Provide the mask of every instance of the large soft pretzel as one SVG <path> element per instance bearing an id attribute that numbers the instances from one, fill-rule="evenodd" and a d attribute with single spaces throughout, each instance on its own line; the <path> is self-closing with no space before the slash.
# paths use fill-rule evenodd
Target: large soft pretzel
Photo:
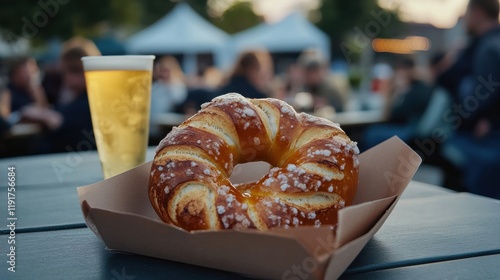
<path id="1" fill-rule="evenodd" d="M 149 196 L 153 207 L 164 222 L 189 230 L 241 228 L 267 229 L 274 227 L 296 227 L 300 225 L 335 225 L 337 221 L 337 211 L 351 203 L 354 197 L 358 182 L 358 148 L 337 125 L 327 120 L 302 113 L 298 115 L 291 106 L 277 99 L 247 99 L 238 94 L 230 93 L 216 98 L 204 105 L 200 111 L 168 134 L 160 143 L 152 166 L 149 184 Z M 265 161 L 274 166 L 263 178 L 256 182 L 234 187 L 228 179 L 235 165 L 252 161 Z"/>

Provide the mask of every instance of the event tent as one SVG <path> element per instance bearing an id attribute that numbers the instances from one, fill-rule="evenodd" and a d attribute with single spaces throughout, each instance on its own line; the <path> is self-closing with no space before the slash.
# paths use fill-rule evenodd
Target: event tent
<path id="1" fill-rule="evenodd" d="M 282 20 L 276 23 L 263 23 L 234 35 L 230 43 L 225 51 L 232 52 L 233 56 L 237 56 L 241 52 L 250 49 L 262 48 L 266 49 L 272 53 L 283 52 L 300 52 L 306 49 L 318 49 L 328 59 L 330 55 L 330 40 L 327 35 L 314 25 L 307 20 L 301 13 L 297 12 L 291 14 Z"/>
<path id="2" fill-rule="evenodd" d="M 185 55 L 184 64 L 185 71 L 191 70 L 195 61 L 195 55 L 202 53 L 213 53 L 216 65 L 220 64 L 219 50 L 225 45 L 229 37 L 226 33 L 220 30 L 204 19 L 199 15 L 186 3 L 179 3 L 172 11 L 150 26 L 140 31 L 129 38 L 126 43 L 126 49 L 129 54 L 181 54 Z"/>
<path id="3" fill-rule="evenodd" d="M 22 38 L 18 38 L 17 41 L 11 42 L 9 42 L 3 38 L 0 33 L 0 58 L 6 58 L 14 56 L 23 55 L 27 53 L 29 49 L 30 45 L 28 40 Z"/>

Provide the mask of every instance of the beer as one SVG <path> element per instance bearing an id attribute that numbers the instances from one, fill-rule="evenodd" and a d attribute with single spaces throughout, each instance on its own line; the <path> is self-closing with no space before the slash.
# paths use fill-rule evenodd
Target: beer
<path id="1" fill-rule="evenodd" d="M 120 57 L 93 57 L 87 60 L 83 58 L 87 88 L 93 126 L 99 155 L 105 179 L 125 171 L 145 162 L 148 138 L 151 83 L 152 58 L 146 59 L 135 56 L 122 56 Z M 116 59 L 104 64 L 100 62 L 111 59 Z M 131 61 L 127 61 L 128 58 L 136 58 Z"/>

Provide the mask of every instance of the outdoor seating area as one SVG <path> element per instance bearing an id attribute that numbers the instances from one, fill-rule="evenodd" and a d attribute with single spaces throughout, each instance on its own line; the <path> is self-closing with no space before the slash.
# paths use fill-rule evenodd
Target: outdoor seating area
<path id="1" fill-rule="evenodd" d="M 0 238 L 4 251 L 0 279 L 450 279 L 500 279 L 499 211 L 500 207 L 500 80 L 500 0 L 421 1 L 417 0 L 290 0 L 80 1 L 41 0 L 0 3 L 0 167 L 5 175 L 0 177 L 1 217 Z"/>

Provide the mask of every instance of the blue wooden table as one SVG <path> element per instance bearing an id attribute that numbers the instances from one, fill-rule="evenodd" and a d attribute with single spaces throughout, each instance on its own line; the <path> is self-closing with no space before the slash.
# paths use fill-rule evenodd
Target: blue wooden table
<path id="1" fill-rule="evenodd" d="M 0 259 L 0 279 L 116 279 L 250 279 L 242 275 L 174 262 L 106 250 L 104 245 L 85 225 L 79 206 L 76 187 L 99 181 L 103 178 L 96 152 L 73 153 L 24 157 L 0 160 L 0 239 L 2 251 Z M 394 211 L 381 229 L 367 245 L 343 275 L 342 279 L 500 279 L 500 201 L 462 193 L 454 193 L 438 187 L 412 181 Z M 8 227 L 8 211 L 7 206 L 8 186 L 7 171 L 10 165 L 16 169 L 16 273 L 8 271 L 8 251 L 10 231 Z M 153 150 L 149 149 L 148 158 L 153 158 Z"/>

